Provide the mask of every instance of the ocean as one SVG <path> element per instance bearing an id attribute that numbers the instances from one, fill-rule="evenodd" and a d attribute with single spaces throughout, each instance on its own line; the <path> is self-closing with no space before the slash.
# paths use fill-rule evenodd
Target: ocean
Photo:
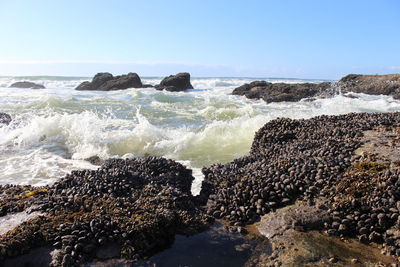
<path id="1" fill-rule="evenodd" d="M 77 91 L 73 89 L 84 81 L 91 80 L 91 77 L 66 77 L 36 76 L 34 77 L 0 77 L 0 112 L 9 113 L 13 118 L 12 124 L 0 126 L 0 184 L 21 184 L 44 185 L 53 183 L 74 169 L 98 168 L 84 159 L 95 156 L 105 159 L 116 157 L 127 158 L 149 156 L 160 156 L 173 159 L 192 169 L 195 180 L 192 190 L 195 195 L 199 192 L 202 179 L 201 168 L 217 163 L 224 163 L 248 154 L 255 132 L 267 122 L 278 117 L 284 117 L 296 119 L 313 117 L 319 115 L 333 115 L 354 112 L 387 112 L 400 111 L 400 102 L 388 96 L 376 96 L 361 94 L 354 94 L 350 97 L 339 93 L 332 98 L 304 100 L 299 102 L 266 103 L 261 100 L 251 100 L 244 97 L 231 95 L 233 89 L 245 83 L 260 79 L 272 82 L 298 83 L 307 82 L 322 82 L 322 80 L 313 80 L 269 78 L 191 78 L 194 89 L 183 92 L 158 91 L 153 88 L 133 89 L 106 92 L 98 91 Z M 17 81 L 31 81 L 45 85 L 47 89 L 20 89 L 7 87 Z M 142 77 L 142 82 L 155 85 L 161 81 L 162 77 Z"/>

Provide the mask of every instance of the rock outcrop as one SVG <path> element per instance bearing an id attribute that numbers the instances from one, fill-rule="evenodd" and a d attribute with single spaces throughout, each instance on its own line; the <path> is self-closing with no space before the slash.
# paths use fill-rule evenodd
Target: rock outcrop
<path id="1" fill-rule="evenodd" d="M 109 73 L 99 73 L 94 76 L 91 83 L 87 81 L 80 84 L 75 90 L 93 90 L 104 91 L 119 90 L 131 88 L 142 88 L 143 86 L 140 77 L 135 73 L 129 73 L 126 75 L 114 76 Z"/>
<path id="2" fill-rule="evenodd" d="M 1 113 L 0 111 L 0 124 L 4 124 L 8 125 L 12 120 L 11 116 L 10 115 L 6 113 Z"/>
<path id="3" fill-rule="evenodd" d="M 243 157 L 223 165 L 219 164 L 203 169 L 205 176 L 200 197 L 207 205 L 207 212 L 215 217 L 228 221 L 231 225 L 242 226 L 256 222 L 265 214 L 291 204 L 298 199 L 312 205 L 318 199 L 326 199 L 328 219 L 324 221 L 325 231 L 330 235 L 358 237 L 361 242 L 385 243 L 388 253 L 400 256 L 400 225 L 398 221 L 400 217 L 400 178 L 400 167 L 399 158 L 382 157 L 379 162 L 376 158 L 377 146 L 392 147 L 396 154 L 400 146 L 399 140 L 400 126 L 400 113 L 370 114 L 361 113 L 336 116 L 321 116 L 306 120 L 277 119 L 269 122 L 256 133 L 249 156 Z M 373 146 L 373 154 L 354 157 L 353 153 L 366 142 L 363 138 L 369 130 L 382 131 L 390 140 L 383 142 L 379 139 Z M 300 225 L 305 229 L 312 224 Z"/>
<path id="4" fill-rule="evenodd" d="M 44 86 L 40 84 L 33 83 L 33 82 L 24 81 L 22 82 L 18 82 L 14 83 L 9 86 L 11 88 L 22 88 L 39 89 L 45 89 L 45 86 Z"/>
<path id="5" fill-rule="evenodd" d="M 375 95 L 388 95 L 392 96 L 396 99 L 400 99 L 400 74 L 380 75 L 361 75 L 351 74 L 344 77 L 339 82 L 305 83 L 290 84 L 282 83 L 271 83 L 264 81 L 255 81 L 241 86 L 234 89 L 232 93 L 234 95 L 242 95 L 252 99 L 262 99 L 268 103 L 273 102 L 279 102 L 286 101 L 291 102 L 298 101 L 305 98 L 316 97 L 325 97 L 334 95 L 339 93 L 339 88 L 342 93 L 349 93 L 349 92 L 370 94 Z"/>
<path id="6" fill-rule="evenodd" d="M 362 93 L 374 95 L 391 95 L 396 99 L 400 99 L 400 74 L 378 75 L 363 75 L 351 74 L 342 78 L 338 83 L 343 93 L 348 92 Z"/>
<path id="7" fill-rule="evenodd" d="M 193 178 L 191 171 L 180 164 L 163 158 L 150 157 L 130 160 L 115 159 L 107 161 L 97 170 L 88 170 L 74 171 L 50 187 L 17 186 L 9 185 L 0 186 L 1 193 L 0 200 L 0 216 L 28 209 L 46 214 L 27 221 L 0 237 L 0 262 L 4 262 L 7 258 L 24 254 L 36 248 L 50 246 L 54 251 L 51 266 L 79 266 L 95 258 L 119 257 L 129 259 L 142 259 L 170 245 L 177 233 L 189 235 L 205 228 L 213 220 L 202 212 L 190 191 Z"/>
<path id="8" fill-rule="evenodd" d="M 304 98 L 313 97 L 322 92 L 326 91 L 330 87 L 330 83 L 326 82 L 318 84 L 308 83 L 289 84 L 283 83 L 271 83 L 264 81 L 254 81 L 249 84 L 245 84 L 233 90 L 232 94 L 237 95 L 243 95 L 251 99 L 262 99 L 268 103 L 273 102 L 291 101 L 290 102 L 298 101 Z"/>
<path id="9" fill-rule="evenodd" d="M 183 73 L 179 73 L 175 75 L 171 75 L 167 77 L 166 77 L 161 81 L 159 85 L 158 85 L 154 87 L 158 90 L 165 90 L 173 92 L 181 91 L 185 91 L 187 89 L 193 89 L 193 87 L 190 81 L 190 74 L 185 72 Z"/>

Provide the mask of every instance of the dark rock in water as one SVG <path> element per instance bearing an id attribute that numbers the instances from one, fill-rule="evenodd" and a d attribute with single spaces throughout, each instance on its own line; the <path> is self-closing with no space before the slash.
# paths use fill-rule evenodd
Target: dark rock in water
<path id="1" fill-rule="evenodd" d="M 4 234 L 0 240 L 0 261 L 14 256 L 21 255 L 35 248 L 50 244 L 59 250 L 53 254 L 52 264 L 58 266 L 63 264 L 80 266 L 96 256 L 103 257 L 118 255 L 127 259 L 140 259 L 149 256 L 171 244 L 176 233 L 190 235 L 206 228 L 212 220 L 202 212 L 191 192 L 191 184 L 194 179 L 189 170 L 180 164 L 163 158 L 148 157 L 128 160 L 116 159 L 108 160 L 97 170 L 86 170 L 74 171 L 50 187 L 40 188 L 29 186 L 16 186 L 10 185 L 0 186 L 3 215 L 18 210 L 24 210 L 31 206 L 47 215 L 39 216 L 27 221 L 15 229 Z"/>
<path id="2" fill-rule="evenodd" d="M 158 90 L 165 90 L 174 92 L 179 91 L 184 91 L 187 89 L 193 89 L 193 87 L 190 82 L 190 74 L 185 72 L 183 73 L 179 73 L 175 75 L 171 75 L 167 77 L 166 77 L 161 81 L 159 85 L 158 85 L 154 87 Z"/>
<path id="3" fill-rule="evenodd" d="M 400 74 L 378 75 L 365 75 L 349 74 L 341 79 L 338 83 L 343 93 L 347 92 L 362 93 L 374 95 L 391 95 L 395 98 L 399 99 L 400 93 Z"/>
<path id="4" fill-rule="evenodd" d="M 12 120 L 11 116 L 9 114 L 3 113 L 0 112 L 0 124 L 4 124 L 8 125 Z"/>
<path id="5" fill-rule="evenodd" d="M 142 88 L 142 83 L 140 77 L 135 73 L 129 73 L 126 75 L 114 76 L 109 73 L 98 73 L 93 78 L 92 82 L 84 82 L 79 85 L 75 90 L 95 90 L 104 91 L 119 90 L 131 88 Z"/>
<path id="6" fill-rule="evenodd" d="M 295 84 L 277 83 L 271 83 L 264 81 L 255 81 L 248 84 L 245 84 L 235 89 L 232 93 L 234 95 L 242 95 L 252 99 L 262 99 L 268 103 L 272 102 L 293 101 L 298 101 L 305 98 L 316 97 L 328 97 L 339 93 L 339 88 L 342 93 L 347 93 L 351 92 L 358 93 L 362 93 L 376 95 L 390 95 L 396 99 L 400 99 L 400 74 L 380 75 L 361 75 L 351 74 L 344 77 L 338 82 L 323 82 L 318 84 L 310 83 L 299 83 Z M 353 97 L 349 94 L 348 97 Z"/>
<path id="7" fill-rule="evenodd" d="M 326 82 L 318 84 L 308 83 L 289 84 L 283 83 L 271 83 L 264 81 L 255 81 L 249 84 L 245 84 L 235 89 L 231 94 L 238 95 L 243 95 L 251 99 L 262 99 L 268 103 L 272 102 L 276 102 L 289 101 L 289 102 L 298 101 L 305 98 L 313 97 L 326 90 L 330 87 L 330 83 Z"/>
<path id="8" fill-rule="evenodd" d="M 10 85 L 10 88 L 23 88 L 40 89 L 44 89 L 46 88 L 42 85 L 31 82 L 25 81 L 21 82 L 17 82 Z"/>

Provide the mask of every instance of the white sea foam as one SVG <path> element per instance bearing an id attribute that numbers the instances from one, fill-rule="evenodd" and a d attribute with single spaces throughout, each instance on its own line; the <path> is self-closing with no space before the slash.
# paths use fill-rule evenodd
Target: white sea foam
<path id="1" fill-rule="evenodd" d="M 252 100 L 239 96 L 229 95 L 235 87 L 252 80 L 243 78 L 203 78 L 193 80 L 194 87 L 201 90 L 194 90 L 187 92 L 170 92 L 158 91 L 151 88 L 104 92 L 88 92 L 76 91 L 64 84 L 72 82 L 76 85 L 82 80 L 67 81 L 62 85 L 62 80 L 53 88 L 40 90 L 0 88 L 0 112 L 10 113 L 13 117 L 13 122 L 7 126 L 0 126 L 0 167 L 3 171 L 0 183 L 18 183 L 40 185 L 53 182 L 74 169 L 87 168 L 97 168 L 83 159 L 96 155 L 104 159 L 112 157 L 130 157 L 150 155 L 167 157 L 176 160 L 193 169 L 194 179 L 193 192 L 199 192 L 202 178 L 201 167 L 220 162 L 226 162 L 248 153 L 255 132 L 267 122 L 277 117 L 306 118 L 324 114 L 343 114 L 351 112 L 377 112 L 400 111 L 400 102 L 388 96 L 373 96 L 361 94 L 352 94 L 352 98 L 340 95 L 331 98 L 291 103 L 284 102 L 267 104 L 261 100 Z M 156 84 L 161 78 L 151 78 L 143 82 Z M 0 85 L 11 82 L 0 79 Z"/>

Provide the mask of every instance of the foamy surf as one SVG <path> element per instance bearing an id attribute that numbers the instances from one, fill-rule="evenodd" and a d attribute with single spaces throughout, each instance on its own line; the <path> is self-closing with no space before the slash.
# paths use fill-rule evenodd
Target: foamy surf
<path id="1" fill-rule="evenodd" d="M 260 100 L 250 100 L 244 97 L 229 95 L 235 87 L 252 80 L 244 78 L 207 78 L 193 79 L 194 91 L 173 93 L 150 89 L 133 89 L 109 92 L 84 92 L 72 90 L 85 78 L 46 80 L 46 77 L 39 77 L 47 89 L 40 90 L 0 88 L 0 111 L 11 114 L 14 120 L 9 126 L 0 126 L 0 167 L 3 171 L 0 183 L 7 183 L 41 185 L 52 183 L 73 169 L 97 168 L 84 160 L 92 156 L 97 156 L 103 159 L 114 157 L 162 156 L 176 160 L 193 169 L 195 180 L 192 192 L 199 193 L 202 177 L 201 168 L 216 163 L 223 163 L 247 154 L 250 148 L 255 132 L 267 122 L 278 117 L 299 118 L 310 118 L 322 114 L 332 115 L 353 112 L 383 112 L 400 111 L 400 102 L 388 96 L 373 96 L 361 94 L 340 95 L 330 98 L 292 103 L 283 102 L 267 104 Z M 8 85 L 17 78 L 0 78 L 0 85 Z M 145 83 L 155 84 L 161 79 L 156 77 L 144 79 Z M 297 80 L 269 80 L 273 82 L 300 82 Z"/>

